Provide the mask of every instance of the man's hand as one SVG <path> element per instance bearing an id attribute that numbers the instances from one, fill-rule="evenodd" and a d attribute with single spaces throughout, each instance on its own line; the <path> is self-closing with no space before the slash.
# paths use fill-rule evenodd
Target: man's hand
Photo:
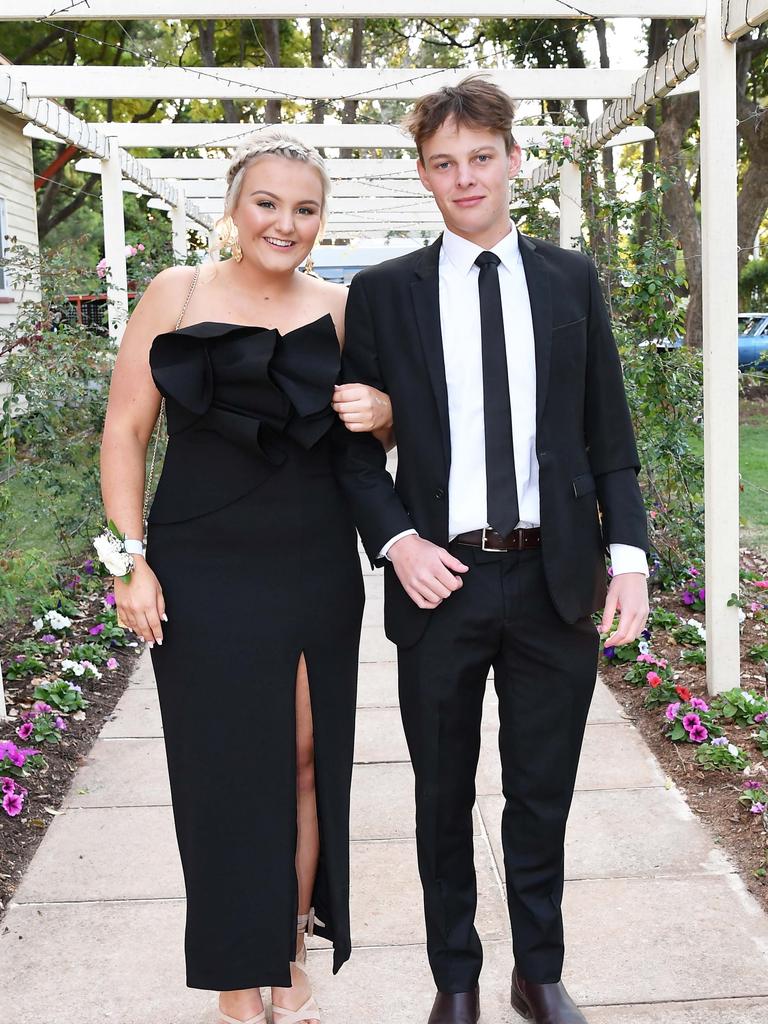
<path id="1" fill-rule="evenodd" d="M 606 603 L 600 628 L 600 633 L 606 633 L 610 629 L 617 609 L 620 614 L 618 628 L 603 642 L 606 647 L 620 646 L 634 641 L 641 633 L 645 626 L 649 613 L 647 581 L 644 573 L 623 573 L 613 578 L 609 587 Z"/>
<path id="2" fill-rule="evenodd" d="M 463 585 L 462 579 L 454 574 L 468 572 L 468 567 L 444 549 L 415 535 L 411 534 L 395 542 L 387 553 L 392 562 L 398 578 L 409 596 L 420 608 L 433 609 Z"/>

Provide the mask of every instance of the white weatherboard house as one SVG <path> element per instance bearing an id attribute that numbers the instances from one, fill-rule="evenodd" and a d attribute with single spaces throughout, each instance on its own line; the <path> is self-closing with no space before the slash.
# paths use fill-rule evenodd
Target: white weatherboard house
<path id="1" fill-rule="evenodd" d="M 23 134 L 25 121 L 0 108 L 0 254 L 6 254 L 12 238 L 29 247 L 38 248 L 37 218 L 32 150 L 32 140 Z M 0 268 L 0 327 L 6 327 L 17 315 L 19 295 L 14 289 L 7 272 Z M 8 63 L 0 55 L 0 66 Z"/>

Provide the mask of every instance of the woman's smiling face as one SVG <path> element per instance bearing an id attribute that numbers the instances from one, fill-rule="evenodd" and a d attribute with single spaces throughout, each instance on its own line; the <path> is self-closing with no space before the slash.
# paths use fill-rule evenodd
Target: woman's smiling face
<path id="1" fill-rule="evenodd" d="M 245 172 L 238 201 L 232 215 L 243 257 L 270 273 L 288 272 L 299 266 L 310 252 L 320 232 L 323 203 L 323 185 L 319 172 L 311 165 L 298 160 L 270 154 L 259 157 Z"/>

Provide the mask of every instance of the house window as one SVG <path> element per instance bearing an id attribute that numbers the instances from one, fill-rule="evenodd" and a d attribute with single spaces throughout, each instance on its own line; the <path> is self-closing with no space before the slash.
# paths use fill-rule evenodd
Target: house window
<path id="1" fill-rule="evenodd" d="M 6 236 L 7 232 L 6 205 L 5 199 L 0 196 L 0 259 L 6 256 L 8 246 Z M 9 286 L 7 270 L 0 264 L 0 295 L 8 294 Z"/>

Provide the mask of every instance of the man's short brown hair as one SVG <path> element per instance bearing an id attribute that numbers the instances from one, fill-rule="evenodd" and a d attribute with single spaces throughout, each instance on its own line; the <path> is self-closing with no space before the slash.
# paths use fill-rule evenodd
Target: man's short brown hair
<path id="1" fill-rule="evenodd" d="M 422 146 L 449 119 L 454 120 L 457 126 L 466 126 L 475 129 L 488 129 L 502 134 L 507 154 L 516 145 L 512 133 L 515 106 L 511 98 L 496 85 L 478 73 L 463 79 L 457 86 L 446 86 L 421 98 L 402 122 L 403 127 L 408 130 L 415 140 L 419 156 L 423 163 Z"/>

